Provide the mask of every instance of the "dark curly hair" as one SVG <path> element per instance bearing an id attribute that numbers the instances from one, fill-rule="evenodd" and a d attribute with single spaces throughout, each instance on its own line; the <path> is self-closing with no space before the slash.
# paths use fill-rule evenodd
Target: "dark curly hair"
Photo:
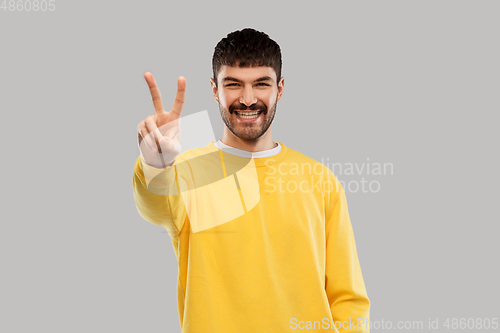
<path id="1" fill-rule="evenodd" d="M 214 80 L 217 87 L 217 77 L 223 65 L 230 66 L 235 66 L 237 63 L 239 67 L 266 66 L 273 68 L 276 74 L 278 83 L 281 77 L 281 70 L 282 64 L 281 51 L 279 45 L 266 34 L 250 28 L 246 28 L 241 30 L 230 33 L 217 44 L 214 50 L 212 61 Z"/>

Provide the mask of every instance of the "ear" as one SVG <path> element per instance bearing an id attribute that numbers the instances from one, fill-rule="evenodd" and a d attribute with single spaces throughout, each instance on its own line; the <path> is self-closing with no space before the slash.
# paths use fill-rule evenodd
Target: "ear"
<path id="1" fill-rule="evenodd" d="M 212 79 L 214 78 L 210 78 L 210 81 L 214 98 L 217 103 L 219 103 L 218 97 L 217 94 L 217 87 L 214 80 Z"/>
<path id="2" fill-rule="evenodd" d="M 281 77 L 279 82 L 278 85 L 278 92 L 277 103 L 280 100 L 283 93 L 284 83 L 284 77 Z"/>

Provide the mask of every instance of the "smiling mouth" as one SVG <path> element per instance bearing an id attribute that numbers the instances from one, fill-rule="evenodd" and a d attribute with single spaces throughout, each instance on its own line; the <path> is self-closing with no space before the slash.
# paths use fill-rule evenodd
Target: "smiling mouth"
<path id="1" fill-rule="evenodd" d="M 245 119 L 249 119 L 256 118 L 263 112 L 261 111 L 235 111 L 236 115 L 241 118 Z"/>

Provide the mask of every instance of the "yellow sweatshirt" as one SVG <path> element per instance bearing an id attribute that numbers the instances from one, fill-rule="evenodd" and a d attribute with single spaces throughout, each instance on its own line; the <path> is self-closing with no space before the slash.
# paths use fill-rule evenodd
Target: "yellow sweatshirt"
<path id="1" fill-rule="evenodd" d="M 147 221 L 162 226 L 169 232 L 178 262 L 177 296 L 180 325 L 183 333 L 238 333 L 295 332 L 304 329 L 308 332 L 369 332 L 369 302 L 358 260 L 353 232 L 348 212 L 344 190 L 332 172 L 324 165 L 284 145 L 278 155 L 262 158 L 245 158 L 223 152 L 210 142 L 207 146 L 186 151 L 177 158 L 173 166 L 159 169 L 147 165 L 141 157 L 136 160 L 133 177 L 134 197 L 139 214 Z"/>

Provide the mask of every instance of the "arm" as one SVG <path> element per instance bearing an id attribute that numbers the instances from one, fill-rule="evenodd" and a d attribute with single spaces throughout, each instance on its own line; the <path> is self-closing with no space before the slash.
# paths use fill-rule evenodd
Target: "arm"
<path id="1" fill-rule="evenodd" d="M 340 328 L 338 332 L 361 333 L 369 333 L 369 324 L 368 327 L 370 303 L 365 287 L 357 254 L 354 236 L 349 214 L 344 190 L 338 180 L 334 179 L 337 191 L 331 191 L 327 205 L 326 226 L 326 283 L 325 287 L 331 310 L 333 321 L 341 323 L 347 321 L 356 322 L 352 326 L 348 324 Z M 365 321 L 358 325 L 358 318 Z"/>
<path id="2" fill-rule="evenodd" d="M 172 238 L 176 238 L 182 230 L 186 216 L 186 212 L 179 188 L 185 188 L 185 179 L 180 174 L 180 168 L 177 162 L 183 160 L 180 156 L 180 127 L 179 120 L 184 101 L 186 84 L 184 77 L 179 77 L 176 96 L 171 111 L 165 112 L 160 92 L 152 73 L 146 72 L 144 77 L 149 87 L 155 111 L 154 115 L 149 116 L 138 124 L 138 146 L 140 155 L 135 164 L 133 178 L 134 198 L 138 212 L 145 220 L 164 227 Z"/>
<path id="3" fill-rule="evenodd" d="M 174 165 L 160 169 L 150 166 L 139 156 L 135 163 L 133 177 L 133 184 L 134 200 L 138 211 L 142 218 L 151 223 L 165 227 L 171 238 L 176 238 L 180 233 L 186 219 L 186 212 L 180 190 L 179 183 L 186 182 L 178 171 L 177 163 L 181 158 L 177 159 Z"/>

